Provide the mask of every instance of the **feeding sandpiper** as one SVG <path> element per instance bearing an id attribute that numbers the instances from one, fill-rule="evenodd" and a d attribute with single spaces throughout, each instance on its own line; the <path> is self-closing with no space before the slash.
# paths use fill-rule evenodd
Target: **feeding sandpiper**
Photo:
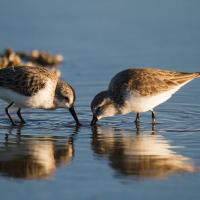
<path id="1" fill-rule="evenodd" d="M 10 104 L 5 108 L 5 111 L 10 120 L 13 126 L 15 123 L 7 110 L 13 105 L 19 108 L 17 114 L 22 123 L 26 123 L 25 122 L 21 115 L 21 108 L 36 108 L 45 109 L 68 108 L 74 119 L 77 125 L 81 125 L 78 119 L 74 109 L 75 93 L 72 87 L 67 83 L 59 79 L 58 71 L 51 71 L 45 68 L 32 66 L 18 66 L 14 67 L 7 67 L 0 70 L 0 98 Z"/>
<path id="2" fill-rule="evenodd" d="M 183 86 L 195 78 L 200 77 L 200 73 L 198 72 L 193 73 L 183 72 L 179 72 L 163 70 L 152 68 L 140 68 L 136 69 L 132 68 L 120 72 L 112 78 L 112 79 L 107 90 L 101 92 L 96 95 L 91 103 L 91 109 L 93 114 L 93 118 L 90 125 L 94 125 L 100 119 L 106 117 L 113 116 L 119 114 L 126 114 L 132 112 L 137 112 L 135 122 L 139 122 L 140 114 L 144 112 L 151 111 L 152 113 L 152 123 L 156 124 L 154 108 L 160 104 L 166 101 L 177 91 Z"/>

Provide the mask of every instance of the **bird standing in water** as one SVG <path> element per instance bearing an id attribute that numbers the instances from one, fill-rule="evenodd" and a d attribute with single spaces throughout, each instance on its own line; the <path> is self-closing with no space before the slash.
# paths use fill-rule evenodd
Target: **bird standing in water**
<path id="1" fill-rule="evenodd" d="M 72 87 L 67 83 L 59 79 L 58 71 L 51 71 L 45 68 L 32 66 L 18 66 L 14 67 L 7 67 L 0 70 L 0 98 L 10 104 L 5 108 L 5 111 L 10 120 L 13 126 L 15 123 L 7 110 L 13 105 L 19 108 L 18 109 L 17 114 L 22 123 L 26 123 L 21 114 L 21 108 L 38 108 L 47 110 L 49 109 L 64 108 L 68 108 L 74 119 L 77 125 L 81 125 L 78 119 L 74 109 L 75 93 Z"/>
<path id="2" fill-rule="evenodd" d="M 113 77 L 109 85 L 108 89 L 97 94 L 94 98 L 91 103 L 91 109 L 93 114 L 93 118 L 90 125 L 94 125 L 101 118 L 113 116 L 119 114 L 126 114 L 132 112 L 136 112 L 136 117 L 135 122 L 139 122 L 140 114 L 144 112 L 151 111 L 152 113 L 152 123 L 155 124 L 156 122 L 155 117 L 155 113 L 154 108 L 160 104 L 166 101 L 177 91 L 183 86 L 195 78 L 200 77 L 200 73 L 198 72 L 191 73 L 185 72 L 180 72 L 170 71 L 152 68 L 140 68 L 136 69 L 132 68 L 120 72 Z"/>

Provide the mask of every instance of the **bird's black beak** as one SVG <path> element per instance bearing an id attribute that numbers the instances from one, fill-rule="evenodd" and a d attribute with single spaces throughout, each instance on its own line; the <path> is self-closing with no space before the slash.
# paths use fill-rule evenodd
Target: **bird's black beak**
<path id="1" fill-rule="evenodd" d="M 71 114 L 76 122 L 77 126 L 81 126 L 80 122 L 79 121 L 73 106 L 70 108 L 69 109 L 69 110 Z"/>
<path id="2" fill-rule="evenodd" d="M 90 125 L 92 126 L 95 125 L 98 120 L 96 116 L 93 116 L 93 118 Z"/>

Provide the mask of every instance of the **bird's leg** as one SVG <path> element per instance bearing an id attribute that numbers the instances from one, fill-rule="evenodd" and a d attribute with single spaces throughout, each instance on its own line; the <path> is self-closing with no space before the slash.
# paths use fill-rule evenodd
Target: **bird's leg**
<path id="1" fill-rule="evenodd" d="M 14 103 L 15 102 L 11 102 L 5 109 L 5 111 L 13 126 L 16 125 L 10 115 L 8 111 L 8 110 Z"/>
<path id="2" fill-rule="evenodd" d="M 135 125 L 136 131 L 136 135 L 139 135 L 140 133 L 140 123 L 136 122 Z"/>
<path id="3" fill-rule="evenodd" d="M 19 118 L 21 121 L 21 123 L 25 123 L 25 121 L 22 116 L 21 113 L 21 108 L 19 108 L 17 112 L 17 114 Z"/>
<path id="4" fill-rule="evenodd" d="M 154 128 L 156 128 L 155 124 L 152 124 L 152 131 L 151 135 L 155 135 L 156 133 L 156 129 Z"/>
<path id="5" fill-rule="evenodd" d="M 156 116 L 155 111 L 152 111 L 152 124 L 155 125 L 156 123 Z"/>
<path id="6" fill-rule="evenodd" d="M 135 123 L 137 124 L 139 122 L 140 118 L 140 113 L 138 113 L 136 114 Z"/>

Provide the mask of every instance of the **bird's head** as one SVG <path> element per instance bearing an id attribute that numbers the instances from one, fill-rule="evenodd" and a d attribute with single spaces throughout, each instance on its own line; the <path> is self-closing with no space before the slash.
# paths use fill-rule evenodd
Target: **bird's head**
<path id="1" fill-rule="evenodd" d="M 91 109 L 93 114 L 93 118 L 91 122 L 91 126 L 92 125 L 96 124 L 97 121 L 102 118 L 107 117 L 113 116 L 117 114 L 118 112 L 118 111 L 115 104 L 111 98 L 110 97 L 108 91 L 103 91 L 99 93 L 94 97 L 94 98 L 91 103 Z"/>
<path id="2" fill-rule="evenodd" d="M 56 107 L 61 108 L 68 108 L 71 114 L 76 122 L 77 125 L 80 125 L 80 123 L 77 116 L 75 111 L 74 108 L 75 97 L 75 93 L 72 87 L 68 84 L 63 81 L 59 80 L 56 87 L 55 98 L 54 103 Z"/>

